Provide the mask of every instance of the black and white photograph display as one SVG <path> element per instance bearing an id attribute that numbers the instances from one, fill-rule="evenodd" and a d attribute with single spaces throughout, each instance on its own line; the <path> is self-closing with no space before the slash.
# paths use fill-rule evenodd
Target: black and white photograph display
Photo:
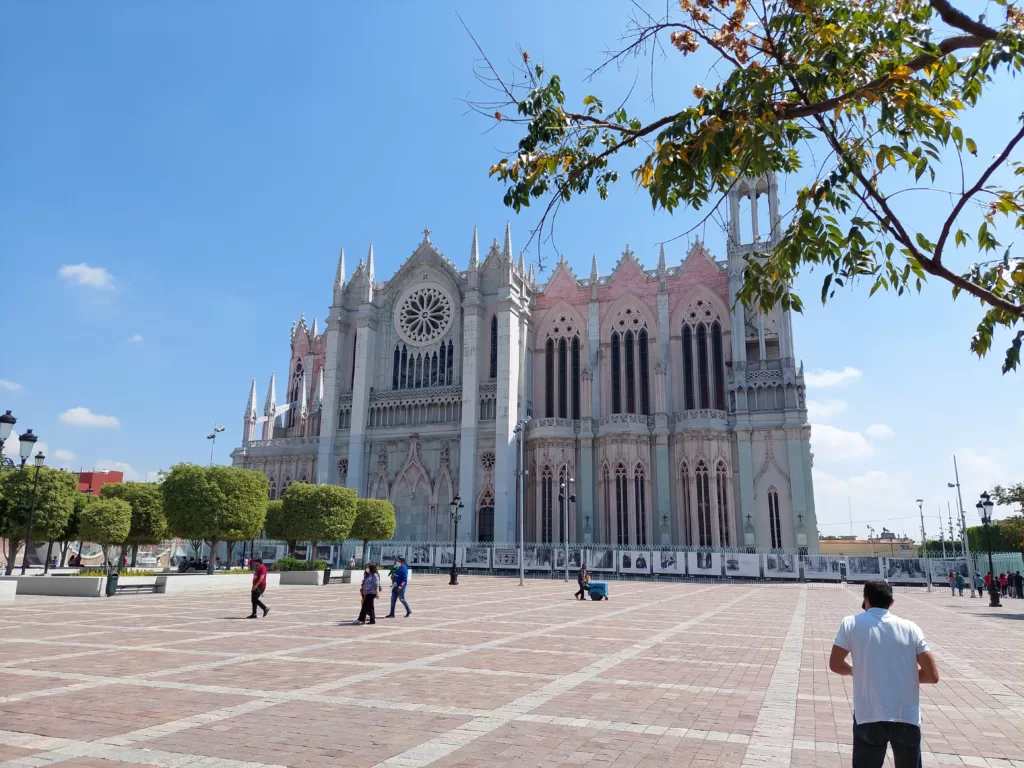
<path id="1" fill-rule="evenodd" d="M 490 567 L 490 555 L 491 549 L 488 547 L 468 546 L 463 548 L 462 563 L 462 567 L 469 569 L 472 568 L 481 568 L 485 569 Z"/>
<path id="2" fill-rule="evenodd" d="M 881 578 L 881 571 L 880 558 L 876 557 L 847 557 L 847 580 L 851 582 L 875 580 Z"/>
<path id="3" fill-rule="evenodd" d="M 551 556 L 551 549 L 546 547 L 526 547 L 524 550 L 524 566 L 525 570 L 551 570 L 552 559 Z"/>
<path id="4" fill-rule="evenodd" d="M 619 573 L 647 574 L 651 573 L 651 562 L 652 556 L 651 552 L 643 551 L 619 551 Z"/>
<path id="5" fill-rule="evenodd" d="M 652 562 L 653 572 L 657 574 L 682 575 L 686 573 L 686 557 L 684 552 L 668 551 L 657 551 L 652 554 Z"/>
<path id="6" fill-rule="evenodd" d="M 894 583 L 925 583 L 927 579 L 924 560 L 916 558 L 886 558 L 885 569 L 885 579 Z"/>
<path id="7" fill-rule="evenodd" d="M 519 564 L 518 549 L 514 548 L 496 548 L 493 550 L 494 566 L 495 569 L 519 569 Z"/>
<path id="8" fill-rule="evenodd" d="M 803 556 L 804 574 L 805 579 L 837 581 L 841 579 L 841 558 L 832 556 Z"/>
<path id="9" fill-rule="evenodd" d="M 760 555 L 743 553 L 727 553 L 722 555 L 725 565 L 725 574 L 728 577 L 741 578 L 759 578 L 761 575 L 761 559 Z"/>
<path id="10" fill-rule="evenodd" d="M 381 548 L 381 552 L 379 560 L 379 565 L 392 566 L 399 557 L 406 557 L 406 546 L 393 546 L 384 544 Z"/>
<path id="11" fill-rule="evenodd" d="M 578 571 L 583 561 L 583 550 L 570 548 L 568 552 L 568 567 L 570 571 Z M 555 550 L 555 569 L 564 571 L 566 567 L 566 552 L 564 547 L 560 547 Z"/>
<path id="12" fill-rule="evenodd" d="M 798 577 L 797 563 L 796 556 L 789 554 L 767 554 L 765 557 L 765 577 L 775 579 L 794 579 Z"/>
<path id="13" fill-rule="evenodd" d="M 432 567 L 433 563 L 432 554 L 432 548 L 425 545 L 413 545 L 408 548 L 407 565 L 415 567 Z"/>
<path id="14" fill-rule="evenodd" d="M 588 551 L 587 561 L 589 570 L 593 571 L 614 572 L 616 564 L 615 557 L 615 551 L 611 548 L 596 548 Z"/>
<path id="15" fill-rule="evenodd" d="M 949 572 L 962 574 L 965 582 L 965 589 L 970 589 L 969 576 L 969 571 L 967 562 L 964 558 L 948 559 L 941 559 L 930 559 L 932 575 L 932 582 L 936 584 L 947 584 Z"/>
<path id="16" fill-rule="evenodd" d="M 445 568 L 450 568 L 452 564 L 452 559 L 453 549 L 450 545 L 446 547 L 440 546 L 434 548 L 434 562 L 436 567 Z M 457 559 L 456 567 L 463 567 L 463 547 L 456 547 L 455 552 Z"/>
<path id="17" fill-rule="evenodd" d="M 721 576 L 721 563 L 719 554 L 710 552 L 689 552 L 687 555 L 687 563 L 689 575 L 694 576 Z"/>

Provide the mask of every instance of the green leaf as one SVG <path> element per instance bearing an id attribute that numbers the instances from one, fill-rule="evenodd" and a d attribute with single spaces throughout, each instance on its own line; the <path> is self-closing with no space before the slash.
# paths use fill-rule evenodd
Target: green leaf
<path id="1" fill-rule="evenodd" d="M 973 155 L 977 156 L 977 146 L 975 141 L 970 138 L 966 138 L 966 145 L 969 152 Z"/>

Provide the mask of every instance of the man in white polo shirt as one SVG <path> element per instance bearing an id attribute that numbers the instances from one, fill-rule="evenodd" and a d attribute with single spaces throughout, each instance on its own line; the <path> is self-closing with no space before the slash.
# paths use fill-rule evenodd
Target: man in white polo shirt
<path id="1" fill-rule="evenodd" d="M 889 609 L 894 601 L 891 587 L 886 581 L 868 581 L 864 587 L 863 614 L 845 617 L 836 636 L 829 661 L 829 670 L 840 675 L 852 675 L 854 688 L 854 723 L 853 768 L 882 768 L 888 744 L 892 746 L 895 768 L 921 768 L 919 684 L 937 684 L 939 676 L 937 665 L 920 628 L 914 623 L 890 614 Z M 846 660 L 852 654 L 853 666 Z"/>

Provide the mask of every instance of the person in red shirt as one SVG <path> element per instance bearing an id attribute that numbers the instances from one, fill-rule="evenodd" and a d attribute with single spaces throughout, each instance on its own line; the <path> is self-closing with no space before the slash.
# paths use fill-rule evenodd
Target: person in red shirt
<path id="1" fill-rule="evenodd" d="M 267 570 L 260 558 L 255 558 L 253 561 L 255 568 L 253 572 L 253 576 L 251 596 L 252 606 L 252 613 L 246 618 L 257 619 L 257 608 L 262 609 L 264 618 L 269 613 L 269 609 L 260 599 L 266 588 Z"/>

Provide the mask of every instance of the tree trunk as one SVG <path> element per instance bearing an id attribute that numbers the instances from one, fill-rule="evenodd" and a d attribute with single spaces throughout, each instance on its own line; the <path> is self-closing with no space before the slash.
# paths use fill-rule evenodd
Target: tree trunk
<path id="1" fill-rule="evenodd" d="M 138 546 L 140 545 L 136 541 L 132 546 L 132 550 L 131 567 L 136 568 L 137 562 Z"/>
<path id="2" fill-rule="evenodd" d="M 297 548 L 298 542 L 297 540 L 288 540 L 288 550 L 289 548 L 288 555 L 291 557 L 295 557 Z"/>
<path id="3" fill-rule="evenodd" d="M 20 540 L 11 538 L 7 540 L 8 551 L 6 555 L 7 563 L 5 573 L 6 576 L 11 576 L 14 569 L 16 556 L 21 544 Z"/>
<path id="4" fill-rule="evenodd" d="M 310 551 L 307 557 L 307 562 L 314 562 L 316 559 L 316 550 L 318 542 L 313 540 L 310 544 Z"/>
<path id="5" fill-rule="evenodd" d="M 210 539 L 210 553 L 207 570 L 207 574 L 211 575 L 215 573 L 215 562 L 217 545 L 219 540 L 216 536 Z"/>
<path id="6" fill-rule="evenodd" d="M 362 563 L 365 570 L 368 545 L 368 539 L 363 539 L 362 556 Z"/>
<path id="7" fill-rule="evenodd" d="M 44 575 L 48 574 L 53 545 L 54 542 L 51 539 L 48 544 L 46 556 L 46 560 L 44 566 Z"/>
<path id="8" fill-rule="evenodd" d="M 226 541 L 226 554 L 225 563 L 228 570 L 232 567 L 232 557 L 235 541 L 230 539 Z"/>
<path id="9" fill-rule="evenodd" d="M 68 551 L 70 546 L 70 542 L 66 541 L 61 544 L 61 552 L 60 567 L 64 569 Z"/>

